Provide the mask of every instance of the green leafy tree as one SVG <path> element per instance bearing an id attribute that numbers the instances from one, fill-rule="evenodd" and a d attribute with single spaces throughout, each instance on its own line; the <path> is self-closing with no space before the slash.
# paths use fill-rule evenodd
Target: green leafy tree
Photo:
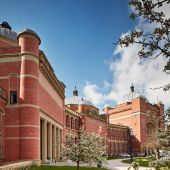
<path id="1" fill-rule="evenodd" d="M 133 11 L 130 17 L 132 20 L 136 20 L 140 18 L 141 18 L 153 28 L 147 30 L 143 28 L 143 30 L 141 29 L 142 30 L 137 29 L 133 31 L 131 31 L 124 36 L 120 38 L 116 44 L 120 45 L 122 47 L 127 47 L 131 44 L 139 44 L 141 48 L 139 48 L 138 53 L 139 57 L 142 58 L 149 58 L 154 59 L 159 57 L 163 57 L 167 58 L 167 62 L 165 63 L 164 70 L 167 74 L 170 74 L 170 18 L 166 16 L 163 10 L 164 6 L 170 5 L 170 0 L 129 0 L 129 4 Z M 170 89 L 170 83 L 163 86 L 162 87 L 165 91 Z"/>
<path id="2" fill-rule="evenodd" d="M 166 150 L 170 151 L 170 107 L 166 112 L 164 120 L 165 122 L 165 129 L 160 129 L 158 133 L 158 138 L 160 146 L 161 146 Z"/>
<path id="3" fill-rule="evenodd" d="M 143 19 L 144 23 L 151 27 L 149 28 L 151 29 L 139 28 L 134 29 L 136 30 L 130 31 L 121 37 L 119 39 L 116 44 L 122 47 L 127 47 L 132 44 L 139 44 L 138 55 L 141 59 L 155 59 L 161 57 L 167 58 L 166 59 L 166 61 L 164 65 L 164 70 L 167 74 L 169 77 L 170 71 L 170 16 L 166 16 L 164 9 L 165 9 L 168 5 L 170 9 L 170 0 L 129 0 L 129 4 L 132 10 L 130 17 L 133 20 Z M 156 141 L 156 146 L 159 145 L 159 147 L 164 147 L 165 150 L 168 150 L 170 147 L 170 126 L 168 123 L 170 116 L 170 108 L 167 112 L 166 118 L 165 120 L 166 124 L 166 128 L 162 130 L 160 130 L 157 137 L 158 141 L 158 144 Z M 170 89 L 170 83 L 157 88 L 163 88 L 166 91 Z M 155 148 L 155 141 L 153 144 Z M 161 162 L 160 164 L 160 169 L 161 167 Z M 159 169 L 159 166 L 156 168 Z"/>
<path id="4" fill-rule="evenodd" d="M 79 136 L 77 140 L 75 142 L 75 139 L 70 136 L 67 137 L 64 143 L 63 148 L 62 156 L 64 160 L 68 160 L 69 159 L 76 162 L 77 164 L 77 170 L 79 170 L 79 168 L 80 162 L 89 163 L 95 162 L 98 163 L 104 161 L 105 158 L 103 156 L 106 150 L 102 143 L 102 139 L 99 135 L 95 134 L 89 134 L 86 132 L 81 128 L 79 132 Z"/>

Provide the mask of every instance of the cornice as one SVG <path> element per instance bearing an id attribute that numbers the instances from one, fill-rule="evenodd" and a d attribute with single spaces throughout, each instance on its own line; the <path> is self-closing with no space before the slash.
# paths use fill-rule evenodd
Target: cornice
<path id="1" fill-rule="evenodd" d="M 44 76 L 54 89 L 60 96 L 63 100 L 65 97 L 64 90 L 61 86 L 59 81 L 56 76 L 53 69 L 50 64 L 48 60 L 43 52 L 44 51 L 40 51 L 39 62 L 39 68 L 41 72 Z"/>
<path id="2" fill-rule="evenodd" d="M 108 111 L 109 116 L 110 115 L 122 112 L 129 111 L 127 110 L 132 110 L 132 106 L 127 106 L 124 108 L 115 108 Z"/>
<path id="3" fill-rule="evenodd" d="M 121 125 L 115 124 L 110 124 L 109 122 L 108 127 L 109 128 L 113 129 L 116 128 L 128 129 L 128 126 Z"/>
<path id="4" fill-rule="evenodd" d="M 85 116 L 87 116 L 91 117 L 95 119 L 99 119 L 98 120 L 103 122 L 106 123 L 107 123 L 107 120 L 103 118 L 100 117 L 100 115 L 95 115 L 87 113 L 84 113 Z"/>
<path id="5" fill-rule="evenodd" d="M 0 40 L 1 40 L 9 44 L 16 46 L 18 46 L 18 41 L 13 40 L 1 35 L 0 36 Z"/>
<path id="6" fill-rule="evenodd" d="M 65 111 L 70 113 L 75 116 L 80 117 L 81 117 L 79 113 L 70 109 L 69 107 L 65 106 Z"/>

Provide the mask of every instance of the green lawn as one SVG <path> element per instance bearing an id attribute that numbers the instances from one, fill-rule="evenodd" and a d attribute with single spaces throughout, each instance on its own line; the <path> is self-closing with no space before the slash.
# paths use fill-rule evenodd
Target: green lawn
<path id="1" fill-rule="evenodd" d="M 47 166 L 44 165 L 40 166 L 37 168 L 33 168 L 29 170 L 76 170 L 76 167 L 70 166 Z M 108 170 L 104 168 L 97 168 L 91 167 L 93 168 L 84 167 L 80 167 L 80 170 Z"/>
<path id="2" fill-rule="evenodd" d="M 110 157 L 106 159 L 109 160 L 113 160 L 118 159 L 122 159 L 122 157 Z"/>
<path id="3" fill-rule="evenodd" d="M 149 163 L 149 160 L 146 158 L 133 158 L 133 162 L 134 161 L 139 163 L 139 166 L 148 167 Z M 127 163 L 131 163 L 131 160 L 129 159 L 125 160 L 124 160 L 121 162 Z"/>

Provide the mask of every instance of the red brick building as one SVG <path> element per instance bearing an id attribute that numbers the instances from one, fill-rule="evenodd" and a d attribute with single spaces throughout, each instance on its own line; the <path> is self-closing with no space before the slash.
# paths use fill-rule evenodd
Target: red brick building
<path id="1" fill-rule="evenodd" d="M 59 154 L 60 149 L 58 143 L 63 133 L 64 115 L 65 115 L 64 108 L 64 97 L 65 85 L 60 81 L 57 78 L 43 51 L 39 50 L 39 45 L 41 41 L 38 35 L 34 31 L 27 29 L 17 34 L 16 32 L 12 31 L 8 23 L 4 22 L 0 25 L 0 121 L 0 156 L 1 162 L 5 162 L 21 160 L 33 160 L 37 161 L 49 159 L 57 159 Z"/>
<path id="2" fill-rule="evenodd" d="M 107 114 L 104 114 L 100 115 L 99 113 L 99 109 L 94 106 L 91 102 L 83 98 L 78 95 L 78 91 L 75 86 L 75 88 L 73 92 L 73 96 L 69 98 L 66 98 L 65 102 L 66 108 L 66 119 L 65 117 L 66 123 L 66 135 L 71 135 L 76 138 L 78 134 L 79 133 L 74 133 L 75 131 L 72 125 L 72 119 L 77 120 L 79 119 L 80 124 L 84 127 L 85 131 L 88 133 L 96 133 L 100 135 L 103 139 L 103 143 L 106 147 L 106 152 L 108 156 L 114 156 L 119 155 L 122 153 L 128 153 L 129 151 L 128 149 L 129 145 L 128 141 L 129 137 L 129 128 L 126 126 L 120 125 L 110 124 L 108 120 Z M 70 112 L 69 114 L 70 109 L 73 113 L 74 111 L 74 115 Z M 77 116 L 77 118 L 74 117 Z"/>
<path id="3" fill-rule="evenodd" d="M 132 150 L 134 154 L 143 155 L 145 151 L 145 145 L 146 141 L 151 135 L 155 134 L 155 133 L 158 128 L 162 128 L 165 126 L 164 125 L 160 119 L 163 116 L 164 112 L 164 105 L 160 102 L 157 104 L 152 104 L 143 96 L 139 94 L 134 92 L 134 88 L 133 84 L 130 88 L 130 92 L 123 97 L 123 99 L 122 103 L 118 105 L 113 108 L 109 107 L 105 108 L 105 112 L 107 112 L 109 119 L 109 123 L 112 124 L 116 124 L 121 125 L 128 126 L 133 133 L 132 138 Z"/>
<path id="4" fill-rule="evenodd" d="M 105 114 L 100 115 L 99 110 L 90 102 L 79 96 L 76 88 L 73 92 L 73 97 L 65 99 L 65 84 L 59 80 L 55 74 L 46 56 L 39 48 L 41 41 L 40 37 L 34 31 L 27 29 L 19 33 L 14 32 L 11 28 L 8 23 L 4 22 L 0 26 L 0 163 L 21 160 L 33 160 L 39 162 L 48 160 L 59 160 L 61 141 L 68 135 L 72 135 L 76 139 L 80 125 L 84 126 L 85 130 L 89 133 L 98 133 L 103 139 L 103 144 L 106 145 L 106 151 L 109 156 L 118 155 L 122 153 L 129 153 L 130 140 L 129 133 L 129 129 L 132 128 L 134 132 L 133 141 L 133 153 L 143 153 L 144 149 L 143 145 L 148 135 L 155 132 L 156 128 L 164 126 L 157 119 L 158 116 L 163 115 L 164 107 L 161 103 L 154 105 L 150 104 L 146 98 L 135 94 L 132 86 L 131 93 L 126 96 L 124 102 L 114 108 L 108 107 L 104 108 Z"/>

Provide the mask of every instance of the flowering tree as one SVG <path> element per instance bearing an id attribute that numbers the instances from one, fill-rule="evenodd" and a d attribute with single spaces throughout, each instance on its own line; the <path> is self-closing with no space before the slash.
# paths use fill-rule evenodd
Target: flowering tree
<path id="1" fill-rule="evenodd" d="M 158 133 L 158 137 L 157 135 L 159 142 L 160 146 L 164 147 L 162 148 L 169 151 L 170 151 L 170 108 L 166 111 L 164 119 L 165 125 L 165 129 L 160 129 Z"/>
<path id="2" fill-rule="evenodd" d="M 156 159 L 150 159 L 150 166 L 154 167 L 157 170 L 168 170 L 170 167 L 170 109 L 168 109 L 164 117 L 165 128 L 161 129 L 158 129 L 157 137 L 156 135 L 155 138 L 156 136 L 155 140 L 151 140 L 155 142 L 150 142 L 155 144 L 154 147 L 156 147 L 160 149 L 162 149 L 164 150 L 163 157 L 160 158 L 155 160 Z"/>
<path id="3" fill-rule="evenodd" d="M 143 28 L 141 29 L 137 28 L 124 36 L 120 38 L 116 44 L 122 47 L 127 47 L 131 44 L 137 44 L 141 46 L 138 50 L 138 55 L 140 58 L 155 59 L 159 57 L 164 57 L 168 59 L 166 63 L 165 62 L 164 71 L 168 74 L 170 74 L 170 17 L 165 13 L 164 8 L 168 6 L 169 5 L 170 7 L 170 0 L 129 0 L 129 4 L 132 9 L 131 19 L 134 20 L 141 18 L 144 19 L 142 20 L 153 28 L 151 29 L 147 29 Z M 162 88 L 166 91 L 170 89 L 170 83 L 158 88 Z"/>
<path id="4" fill-rule="evenodd" d="M 99 135 L 95 134 L 89 134 L 82 129 L 80 129 L 78 138 L 76 141 L 70 136 L 67 137 L 64 143 L 62 155 L 63 159 L 68 160 L 66 159 L 71 159 L 71 160 L 76 162 L 77 164 L 77 170 L 79 170 L 79 166 L 80 162 L 88 163 L 95 162 L 100 162 L 104 161 L 104 157 L 103 156 L 105 152 L 105 148 L 102 143 L 102 139 Z"/>

